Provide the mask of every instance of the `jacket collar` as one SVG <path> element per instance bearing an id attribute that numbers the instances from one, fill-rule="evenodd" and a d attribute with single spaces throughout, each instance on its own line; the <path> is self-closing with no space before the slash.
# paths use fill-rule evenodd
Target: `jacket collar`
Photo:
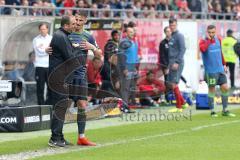
<path id="1" fill-rule="evenodd" d="M 67 35 L 68 35 L 70 34 L 71 33 L 65 30 L 61 27 L 60 26 L 60 30 L 66 34 Z"/>

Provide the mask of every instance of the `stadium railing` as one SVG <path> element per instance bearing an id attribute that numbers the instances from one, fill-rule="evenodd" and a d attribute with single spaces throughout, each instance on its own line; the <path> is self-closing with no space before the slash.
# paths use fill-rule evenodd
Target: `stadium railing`
<path id="1" fill-rule="evenodd" d="M 44 7 L 24 6 L 2 5 L 0 7 L 0 14 L 1 16 L 5 15 L 24 16 L 59 16 L 63 14 L 71 14 L 72 12 L 85 11 L 88 13 L 88 17 L 93 18 L 109 18 L 113 19 L 126 18 L 130 18 L 147 19 L 151 18 L 155 19 L 164 18 L 168 18 L 171 16 L 178 16 L 182 19 L 210 19 L 233 20 L 237 20 L 236 18 L 236 14 L 232 13 L 219 13 L 197 12 L 191 12 L 169 11 L 149 11 L 151 10 L 146 11 L 140 10 L 142 11 L 138 11 L 130 9 L 103 9 L 81 8 L 75 8 L 53 7 Z M 146 15 L 152 15 L 148 17 L 146 17 L 142 16 L 145 14 Z M 128 13 L 129 14 L 133 15 L 130 17 L 128 17 Z M 104 14 L 108 14 L 105 17 Z"/>

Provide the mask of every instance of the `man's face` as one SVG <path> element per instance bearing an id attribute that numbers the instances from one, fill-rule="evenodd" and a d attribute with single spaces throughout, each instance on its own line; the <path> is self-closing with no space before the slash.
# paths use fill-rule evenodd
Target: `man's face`
<path id="1" fill-rule="evenodd" d="M 208 29 L 208 31 L 207 31 L 210 38 L 213 39 L 214 38 L 216 33 L 216 29 L 214 28 L 212 29 Z"/>
<path id="2" fill-rule="evenodd" d="M 48 28 L 45 24 L 43 25 L 39 28 L 40 33 L 42 36 L 46 36 L 48 33 Z"/>
<path id="3" fill-rule="evenodd" d="M 127 36 L 129 39 L 133 39 L 134 37 L 134 33 L 135 33 L 133 28 L 128 27 L 127 30 Z"/>
<path id="4" fill-rule="evenodd" d="M 65 28 L 68 32 L 72 32 L 74 29 L 76 21 L 75 22 L 75 17 L 73 16 L 71 17 L 70 18 L 70 23 L 66 25 L 65 24 Z"/>
<path id="5" fill-rule="evenodd" d="M 146 80 L 150 82 L 153 81 L 154 77 L 154 75 L 153 74 L 149 74 L 150 75 L 147 75 L 146 79 L 148 79 Z"/>
<path id="6" fill-rule="evenodd" d="M 5 0 L 0 0 L 0 5 L 5 5 Z"/>
<path id="7" fill-rule="evenodd" d="M 175 32 L 177 29 L 177 22 L 175 21 L 171 23 L 170 22 L 169 26 L 172 32 Z"/>
<path id="8" fill-rule="evenodd" d="M 98 68 L 99 70 L 102 65 L 102 61 L 98 59 L 96 59 L 93 61 L 93 65 L 96 70 L 97 70 Z"/>
<path id="9" fill-rule="evenodd" d="M 77 30 L 81 29 L 86 22 L 87 22 L 87 18 L 83 16 L 78 15 L 76 16 L 75 17 L 76 21 L 75 25 L 75 29 Z"/>
<path id="10" fill-rule="evenodd" d="M 30 61 L 33 62 L 35 61 L 35 54 L 32 54 L 30 57 Z"/>
<path id="11" fill-rule="evenodd" d="M 120 39 L 120 35 L 117 33 L 115 33 L 112 38 L 114 38 L 112 39 L 116 42 L 119 42 Z"/>

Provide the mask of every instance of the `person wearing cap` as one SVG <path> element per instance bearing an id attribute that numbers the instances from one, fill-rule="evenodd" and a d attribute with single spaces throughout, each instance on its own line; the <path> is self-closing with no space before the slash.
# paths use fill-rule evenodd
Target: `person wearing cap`
<path id="1" fill-rule="evenodd" d="M 226 33 L 227 35 L 222 41 L 222 50 L 224 58 L 226 62 L 226 66 L 229 68 L 230 74 L 231 88 L 235 88 L 235 84 L 234 80 L 235 74 L 234 75 L 235 71 L 235 64 L 237 60 L 237 56 L 234 50 L 234 46 L 237 42 L 237 41 L 233 36 L 233 32 L 230 28 Z"/>

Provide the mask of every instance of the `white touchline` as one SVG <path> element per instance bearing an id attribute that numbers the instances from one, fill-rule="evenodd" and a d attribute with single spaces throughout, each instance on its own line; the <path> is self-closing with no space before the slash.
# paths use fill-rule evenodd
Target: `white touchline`
<path id="1" fill-rule="evenodd" d="M 106 143 L 97 145 L 96 147 L 78 147 L 78 146 L 67 148 L 48 148 L 34 151 L 24 152 L 19 153 L 15 154 L 4 155 L 0 156 L 0 160 L 27 160 L 27 159 L 39 157 L 44 156 L 48 156 L 57 154 L 61 154 L 71 152 L 84 150 L 88 150 L 100 148 L 105 147 L 122 144 L 138 141 L 160 137 L 170 136 L 179 134 L 193 132 L 201 130 L 207 128 L 221 126 L 230 124 L 239 123 L 240 121 L 240 120 L 235 120 L 233 121 L 217 123 L 206 125 L 199 126 L 188 129 L 172 132 L 163 133 L 155 135 L 142 137 L 138 138 L 134 138 L 125 140 L 121 140 L 119 141 Z"/>

